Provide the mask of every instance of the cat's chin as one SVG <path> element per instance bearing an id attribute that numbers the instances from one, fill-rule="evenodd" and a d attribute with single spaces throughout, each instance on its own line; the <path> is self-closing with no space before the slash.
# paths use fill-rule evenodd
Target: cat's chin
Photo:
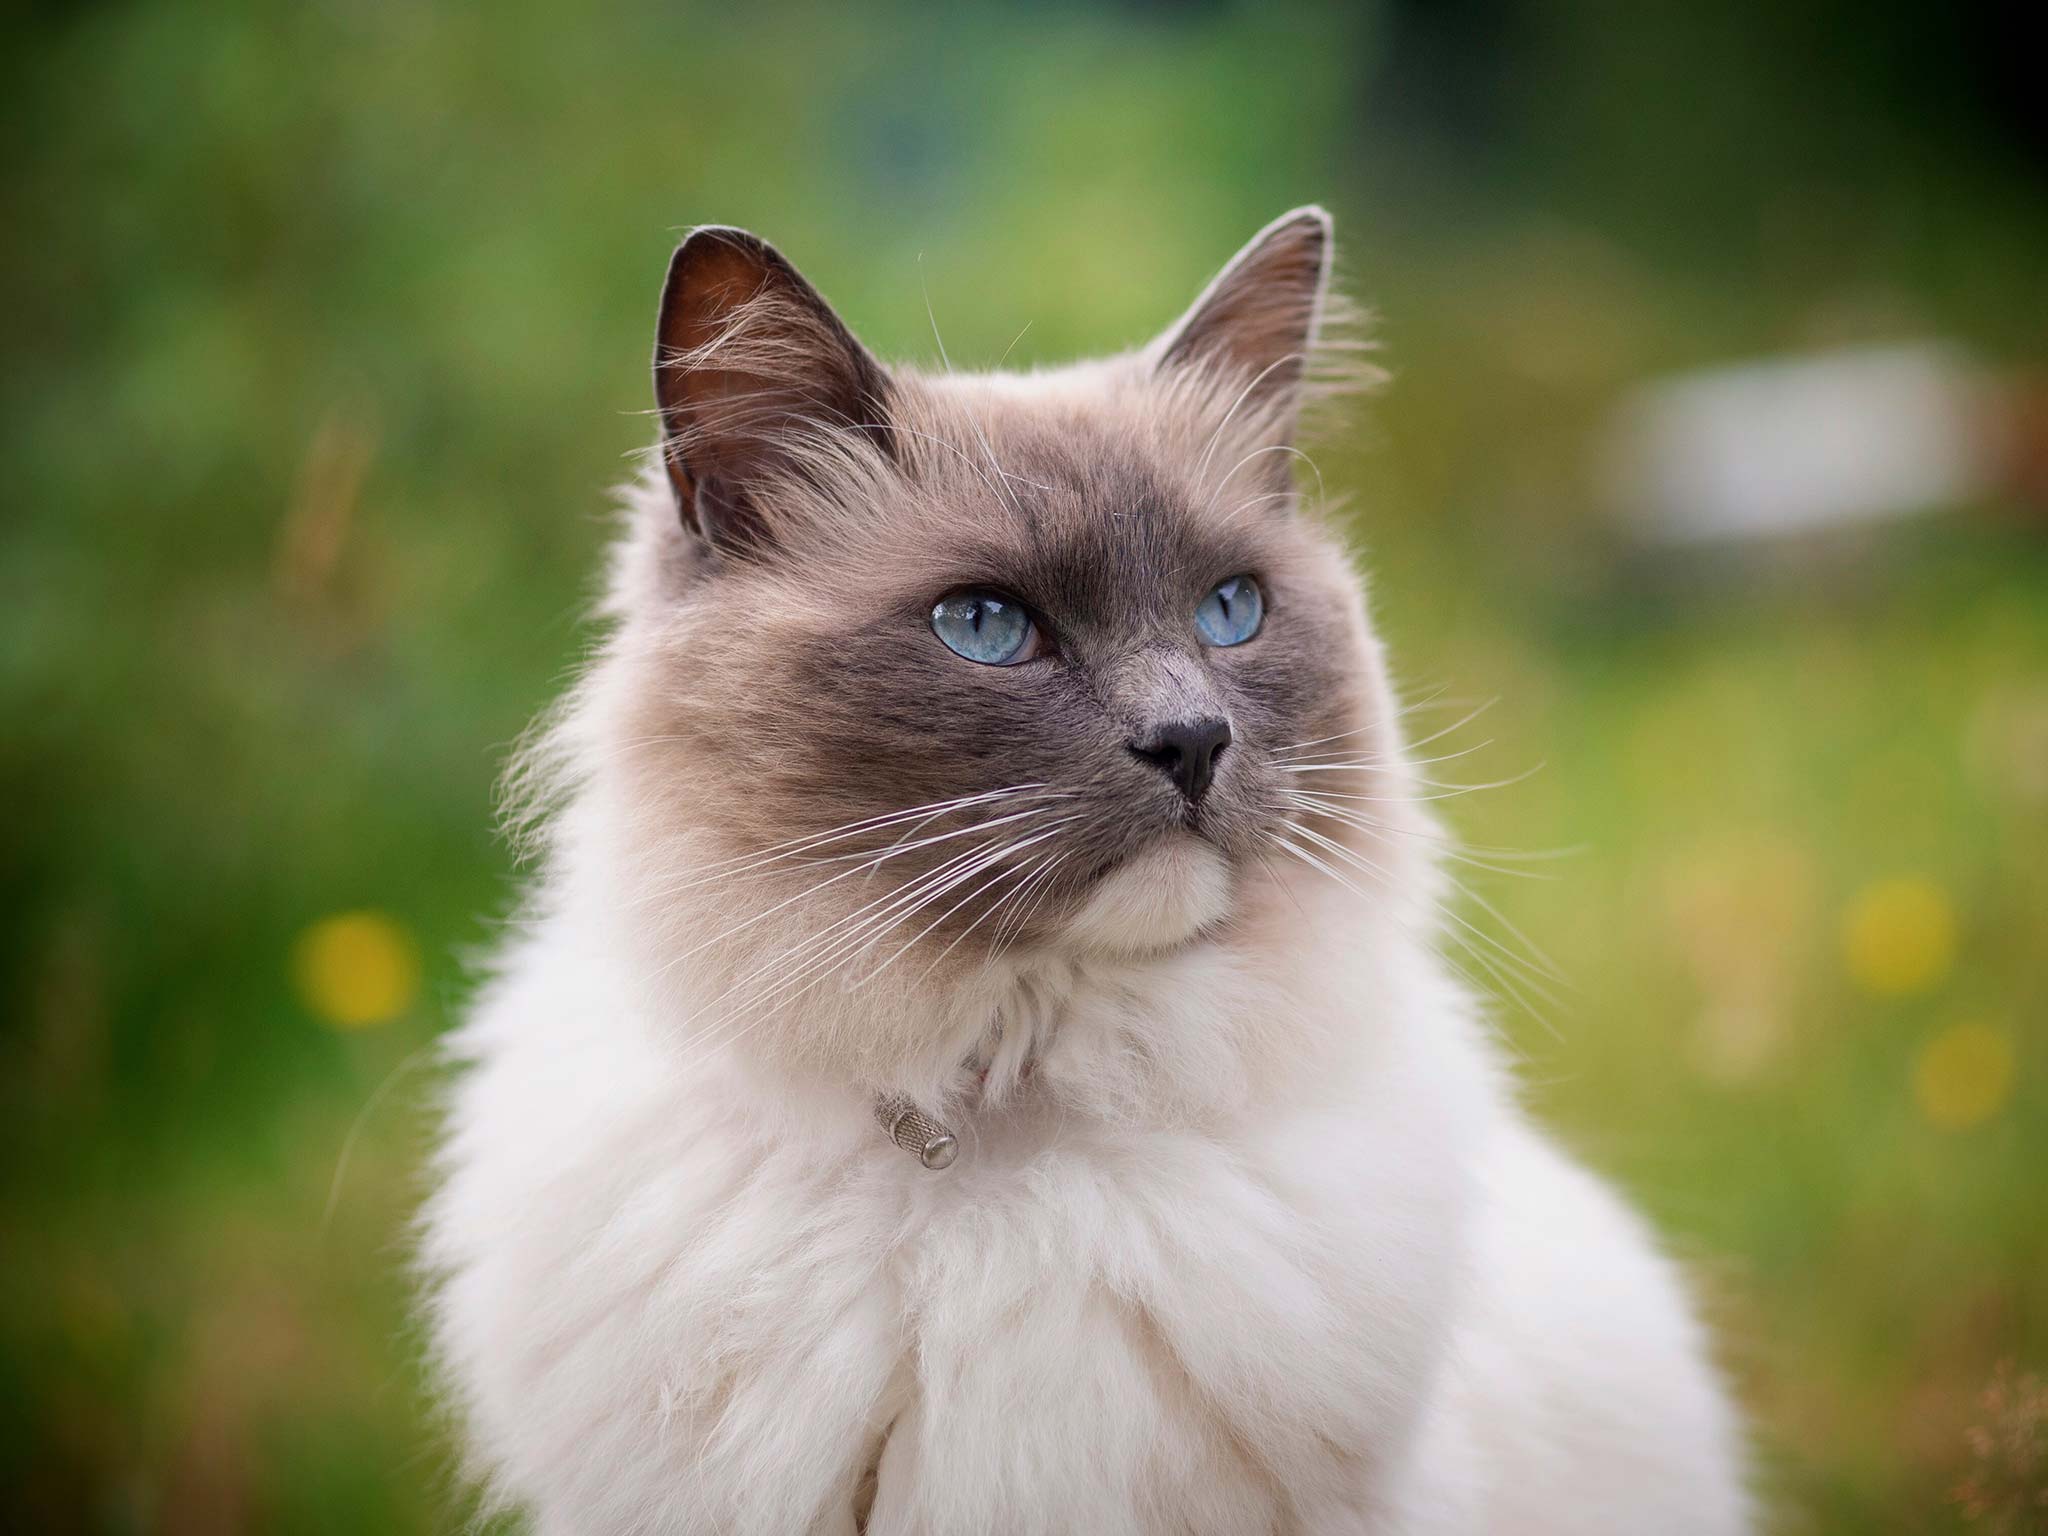
<path id="1" fill-rule="evenodd" d="M 1075 947 L 1092 952 L 1122 955 L 1153 953 L 1182 945 L 1227 915 L 1231 897 L 1231 873 L 1225 857 L 1212 843 L 1191 833 L 1175 832 L 1129 857 L 1101 877 L 1086 901 L 1064 925 L 1063 938 Z"/>

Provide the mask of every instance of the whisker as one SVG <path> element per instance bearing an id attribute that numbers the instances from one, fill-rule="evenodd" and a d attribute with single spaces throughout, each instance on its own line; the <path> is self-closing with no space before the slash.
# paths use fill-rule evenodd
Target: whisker
<path id="1" fill-rule="evenodd" d="M 687 872 L 676 881 L 663 884 L 637 899 L 633 905 L 674 897 L 699 886 L 753 875 L 760 869 L 804 855 L 816 847 L 843 840 L 853 832 L 799 840 L 799 845 L 782 853 L 755 859 L 737 869 L 723 869 L 717 866 Z M 805 861 L 814 866 L 856 860 L 865 868 L 869 860 L 891 858 L 930 845 L 1043 812 L 1051 807 L 1036 806 L 985 822 L 981 822 L 906 844 L 901 836 L 880 853 L 865 849 L 829 855 Z M 877 825 L 893 825 L 924 810 L 920 808 L 864 824 L 859 830 L 874 830 Z M 950 804 L 939 811 L 923 815 L 920 826 L 963 806 Z M 1071 798 L 1064 791 L 1032 798 L 1054 799 Z M 986 803 L 994 797 L 978 797 L 963 804 Z"/>
<path id="2" fill-rule="evenodd" d="M 1443 696 L 1449 685 L 1443 685 L 1395 710 L 1389 718 L 1398 720 L 1426 709 L 1445 707 L 1458 707 L 1455 701 L 1446 700 Z M 1327 742 L 1347 739 L 1376 730 L 1377 725 L 1366 725 L 1350 731 L 1293 743 L 1274 749 L 1273 755 L 1277 757 L 1286 755 L 1299 749 L 1316 746 Z"/>
<path id="3" fill-rule="evenodd" d="M 1004 472 L 999 463 L 977 417 L 963 402 L 963 413 L 998 481 L 997 494 L 999 500 L 1004 499 L 1003 488 L 1011 477 Z M 919 260 L 919 277 L 929 321 L 945 372 L 951 374 L 953 369 L 937 324 L 920 253 Z M 1011 508 L 1021 516 L 1022 510 L 1012 493 L 1008 498 Z"/>
<path id="4" fill-rule="evenodd" d="M 846 837 L 928 813 L 937 813 L 967 807 L 1026 792 L 1047 789 L 1044 783 L 1032 782 L 980 793 L 921 804 L 843 823 L 814 834 L 806 834 L 709 864 L 694 866 L 690 873 L 694 875 L 709 874 L 780 850 L 799 851 L 805 847 L 842 840 Z"/>
<path id="5" fill-rule="evenodd" d="M 999 958 L 1018 940 L 1043 903 L 1052 886 L 1052 879 L 1059 867 L 1072 857 L 1071 850 L 1048 855 L 1038 872 L 1032 876 L 1025 889 L 1029 895 L 1022 895 L 1013 911 L 996 934 L 990 960 Z"/>
<path id="6" fill-rule="evenodd" d="M 955 856 L 937 869 L 911 882 L 906 888 L 882 896 L 762 962 L 702 1005 L 701 1011 L 708 1011 L 769 973 L 796 961 L 796 968 L 782 975 L 767 992 L 754 994 L 724 1020 L 726 1031 L 699 1041 L 699 1048 L 685 1060 L 694 1061 L 728 1046 L 770 1016 L 765 1009 L 798 982 L 812 983 L 827 973 L 840 956 L 861 945 L 863 940 L 890 930 L 879 926 L 901 906 L 909 907 L 889 925 L 890 929 L 982 867 L 975 861 L 995 846 L 989 843 Z M 760 1016 L 737 1030 L 729 1026 L 747 1018 L 750 1012 Z"/>
<path id="7" fill-rule="evenodd" d="M 745 1019 L 750 1011 L 758 1017 L 706 1044 L 705 1050 L 725 1049 L 772 1016 L 772 1008 L 787 1004 L 841 968 L 838 963 L 843 956 L 864 954 L 891 932 L 954 889 L 1014 850 L 1005 848 L 951 872 L 944 881 L 928 882 L 924 888 L 905 896 L 822 950 L 814 948 L 797 970 L 778 980 L 768 991 L 748 1000 L 732 1020 Z M 804 951 L 806 944 L 756 970 L 755 975 Z M 902 911 L 893 909 L 908 902 Z"/>
<path id="8" fill-rule="evenodd" d="M 1005 914 L 990 935 L 990 960 L 999 952 L 1012 917 L 1021 909 L 1021 898 L 1033 889 L 1042 871 L 1060 856 L 1057 850 L 1049 850 L 1026 864 L 1020 872 L 1023 878 L 1002 894 L 979 922 L 1000 912 Z M 950 945 L 937 959 L 941 960 L 955 945 Z"/>
<path id="9" fill-rule="evenodd" d="M 1541 870 L 1513 868 L 1484 861 L 1488 846 L 1467 844 L 1434 827 L 1405 827 L 1329 803 L 1314 795 L 1286 795 L 1281 801 L 1288 807 L 1354 827 L 1368 836 L 1386 842 L 1395 838 L 1417 838 L 1435 846 L 1439 855 L 1498 874 L 1508 874 L 1523 881 L 1540 881 L 1551 878 Z M 1521 858 L 1512 850 L 1496 850 L 1502 858 Z"/>
<path id="10" fill-rule="evenodd" d="M 904 902 L 914 903 L 897 917 L 900 923 L 963 882 L 1016 852 L 1053 835 L 1077 818 L 1064 817 L 1026 838 L 1005 844 L 996 838 L 956 856 L 926 876 L 918 877 L 828 927 L 821 936 L 829 937 L 835 929 L 853 930 L 864 914 L 879 906 L 876 918 L 894 915 Z M 779 962 L 771 959 L 768 968 Z"/>
<path id="11" fill-rule="evenodd" d="M 1397 756 L 1375 754 L 1339 761 L 1334 766 L 1347 767 L 1390 769 L 1397 767 L 1416 768 L 1456 760 L 1479 752 L 1492 745 L 1490 738 L 1465 748 L 1434 756 L 1417 758 L 1405 753 Z M 1338 757 L 1336 752 L 1303 754 L 1299 758 L 1280 766 L 1287 767 L 1320 762 Z"/>
<path id="12" fill-rule="evenodd" d="M 893 964 L 931 932 L 973 900 L 993 889 L 1003 879 L 1021 873 L 1020 869 L 1001 869 L 988 881 L 974 889 L 918 932 L 874 971 L 863 977 L 856 985 L 865 986 Z M 1060 828 L 1056 826 L 1032 837 L 1015 843 L 1001 850 L 991 862 L 999 866 L 1002 861 L 1056 834 Z M 937 959 L 941 960 L 996 909 L 992 907 L 952 941 Z"/>
<path id="13" fill-rule="evenodd" d="M 1398 827 L 1340 809 L 1294 798 L 1289 801 L 1295 808 L 1344 824 L 1391 846 L 1393 837 L 1402 835 L 1420 838 L 1438 845 L 1436 855 L 1468 866 L 1505 877 L 1540 880 L 1554 878 L 1540 871 L 1518 869 L 1491 862 L 1475 855 L 1446 834 L 1419 828 Z"/>
<path id="14" fill-rule="evenodd" d="M 1290 903 L 1303 918 L 1307 921 L 1307 913 L 1292 888 L 1282 877 L 1280 870 L 1273 863 L 1263 849 L 1256 849 L 1254 854 L 1262 868 L 1274 885 L 1286 895 Z M 1264 834 L 1268 840 L 1272 840 L 1272 834 Z"/>
<path id="15" fill-rule="evenodd" d="M 1444 785 L 1427 793 L 1403 795 L 1365 795 L 1352 792 L 1326 791 L 1316 792 L 1335 798 L 1361 803 L 1384 804 L 1423 804 L 1458 798 L 1491 789 L 1508 787 L 1521 782 L 1540 770 L 1540 766 L 1510 779 L 1469 785 Z M 1436 781 L 1418 780 L 1426 786 Z"/>
<path id="16" fill-rule="evenodd" d="M 1031 327 L 1033 322 L 1027 321 L 1004 350 L 995 366 L 995 371 L 1000 371 L 1006 363 L 1008 358 Z"/>
<path id="17" fill-rule="evenodd" d="M 707 1007 L 720 1001 L 736 987 L 748 982 L 821 940 L 827 939 L 850 924 L 856 924 L 869 912 L 901 898 L 905 891 L 915 891 L 928 881 L 939 879 L 958 866 L 994 844 L 985 844 L 954 854 L 930 871 L 875 898 L 817 932 L 798 941 L 797 945 L 780 956 L 773 957 L 737 980 L 707 1003 Z M 828 885 L 859 871 L 849 870 L 816 885 L 765 913 L 756 914 L 710 941 L 706 941 L 672 958 L 655 973 L 657 977 L 711 945 L 729 939 L 777 910 L 808 898 Z"/>
<path id="18" fill-rule="evenodd" d="M 1552 963 L 1531 945 L 1532 953 L 1541 966 L 1534 966 L 1528 958 L 1517 955 L 1439 901 L 1431 900 L 1431 904 L 1441 915 L 1465 928 L 1515 964 L 1530 965 L 1551 980 L 1561 980 Z M 1293 830 L 1355 866 L 1392 884 L 1392 872 L 1384 865 L 1339 842 L 1298 823 L 1293 823 Z"/>
<path id="19" fill-rule="evenodd" d="M 1282 800 L 1289 805 L 1308 808 L 1364 829 L 1382 833 L 1421 838 L 1470 854 L 1504 862 L 1546 862 L 1583 855 L 1587 850 L 1585 844 L 1544 850 L 1523 850 L 1488 844 L 1474 844 L 1435 827 L 1403 826 L 1383 821 L 1347 808 L 1349 802 L 1392 803 L 1411 803 L 1418 798 L 1443 798 L 1366 796 L 1339 792 L 1290 789 L 1282 792 Z M 1505 869 L 1499 873 L 1535 877 L 1539 872 Z"/>
<path id="20" fill-rule="evenodd" d="M 1274 370 L 1292 363 L 1301 363 L 1305 360 L 1300 353 L 1290 353 L 1277 358 L 1264 367 L 1244 386 L 1212 434 L 1203 456 L 1192 478 L 1198 485 L 1206 474 L 1216 448 L 1225 430 L 1245 401 Z M 1226 476 L 1211 496 L 1209 506 L 1213 508 L 1215 497 L 1230 478 Z"/>
<path id="21" fill-rule="evenodd" d="M 1319 500 L 1326 498 L 1327 494 L 1320 471 L 1308 454 L 1290 444 L 1272 444 L 1252 451 L 1243 456 L 1219 482 L 1219 494 L 1221 486 L 1228 485 L 1242 467 L 1253 460 L 1266 454 L 1278 452 L 1291 455 L 1308 465 L 1316 480 Z"/>
<path id="22" fill-rule="evenodd" d="M 1428 757 L 1417 757 L 1405 752 L 1395 757 L 1377 755 L 1355 760 L 1362 765 L 1387 767 L 1397 763 L 1406 768 L 1424 767 L 1457 760 L 1484 750 L 1495 743 L 1489 738 L 1464 748 Z"/>
<path id="23" fill-rule="evenodd" d="M 1308 749 L 1327 743 L 1346 740 L 1370 733 L 1378 728 L 1374 724 L 1348 731 L 1288 744 L 1272 750 L 1269 755 L 1275 761 L 1289 760 L 1302 754 Z"/>
<path id="24" fill-rule="evenodd" d="M 995 875 L 971 891 L 893 953 L 878 971 L 892 965 L 939 925 L 976 899 L 986 895 L 1005 880 L 1021 873 L 1025 866 L 1013 869 L 999 869 Z M 920 983 L 931 975 L 966 937 L 1003 905 L 1018 887 L 1014 887 L 950 941 L 917 978 Z M 870 978 L 864 978 L 860 985 L 865 985 Z"/>
<path id="25" fill-rule="evenodd" d="M 1558 1033 L 1545 1014 L 1533 1004 L 1507 974 L 1484 954 L 1463 940 L 1458 940 L 1462 949 L 1516 1005 L 1540 1023 L 1555 1037 Z M 1265 837 L 1302 862 L 1326 875 L 1342 888 L 1364 900 L 1371 899 L 1355 883 L 1327 863 L 1282 836 L 1269 832 Z M 1446 954 L 1442 957 L 1478 994 L 1485 994 L 1489 989 L 1466 972 L 1453 956 Z M 1289 830 L 1300 831 L 1305 830 L 1289 822 Z"/>
<path id="26" fill-rule="evenodd" d="M 1267 502 L 1292 498 L 1296 492 L 1291 489 L 1260 493 L 1237 503 L 1218 516 L 1219 525 L 1226 527 L 1234 525 L 1241 520 L 1254 508 Z"/>
<path id="27" fill-rule="evenodd" d="M 1494 707 L 1500 700 L 1500 696 L 1496 695 L 1480 703 L 1458 720 L 1419 740 L 1407 744 L 1407 749 L 1410 753 L 1458 730 L 1469 724 Z"/>
<path id="28" fill-rule="evenodd" d="M 962 837 L 978 835 L 998 827 L 1047 814 L 1049 807 L 1034 807 L 966 827 L 931 835 L 879 854 L 840 856 L 833 858 L 854 857 L 863 860 L 746 918 L 712 938 L 704 940 L 674 957 L 657 971 L 658 976 L 704 950 L 715 946 L 797 903 L 808 899 L 833 885 L 881 862 L 896 858 L 917 850 Z"/>
<path id="29" fill-rule="evenodd" d="M 1072 851 L 1055 849 L 1042 856 L 1030 876 L 1003 900 L 1011 905 L 1011 912 L 1003 919 L 992 938 L 991 959 L 996 958 L 1021 934 L 1023 926 L 1036 910 L 1049 886 L 1049 876 L 1072 856 Z"/>

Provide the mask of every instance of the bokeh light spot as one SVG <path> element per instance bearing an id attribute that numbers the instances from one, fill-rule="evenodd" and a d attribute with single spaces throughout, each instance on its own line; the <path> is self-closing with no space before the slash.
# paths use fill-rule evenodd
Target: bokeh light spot
<path id="1" fill-rule="evenodd" d="M 1772 1007 L 1751 1003 L 1733 1001 L 1709 1005 L 1695 1021 L 1690 1041 L 1689 1058 L 1694 1069 L 1704 1078 L 1724 1086 L 1739 1086 L 1760 1077 L 1781 1049 L 1785 1033 L 1783 1019 Z"/>
<path id="2" fill-rule="evenodd" d="M 411 1008 L 418 994 L 420 969 L 417 947 L 405 928 L 385 913 L 367 910 L 335 914 L 308 926 L 293 946 L 293 975 L 302 999 L 310 1010 L 332 1026 L 343 1029 L 369 1028 L 389 1022 Z"/>
<path id="3" fill-rule="evenodd" d="M 1954 1025 L 1934 1037 L 1922 1050 L 1914 1070 L 1914 1095 L 1923 1114 L 1932 1125 L 1944 1130 L 1962 1130 L 1981 1124 L 1996 1114 L 2011 1096 L 2016 1054 L 2009 1036 L 1999 1028 L 1979 1021 Z"/>
<path id="4" fill-rule="evenodd" d="M 1918 878 L 1900 878 L 1873 883 L 1859 892 L 1846 911 L 1843 927 L 1844 962 L 1850 979 L 1863 991 L 1878 998 L 1921 994 L 1938 985 L 1948 974 L 1954 959 L 1956 925 L 1952 906 L 1945 892 L 1933 882 Z"/>

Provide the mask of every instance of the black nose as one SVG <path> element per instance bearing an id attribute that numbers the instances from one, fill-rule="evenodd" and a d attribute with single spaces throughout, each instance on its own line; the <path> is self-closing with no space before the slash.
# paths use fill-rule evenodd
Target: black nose
<path id="1" fill-rule="evenodd" d="M 1212 782 L 1214 762 L 1232 738 L 1229 724 L 1225 719 L 1211 717 L 1159 726 L 1146 736 L 1129 743 L 1132 753 L 1152 763 L 1171 778 L 1189 802 L 1198 801 Z"/>

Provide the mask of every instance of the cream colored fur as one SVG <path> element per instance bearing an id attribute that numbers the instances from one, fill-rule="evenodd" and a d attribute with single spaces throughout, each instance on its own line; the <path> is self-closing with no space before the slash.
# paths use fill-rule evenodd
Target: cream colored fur
<path id="1" fill-rule="evenodd" d="M 662 803 L 631 769 L 638 701 L 678 663 L 656 592 L 676 517 L 661 483 L 641 488 L 612 593 L 615 630 L 554 742 L 573 787 L 551 830 L 543 882 L 453 1045 L 460 1063 L 423 1244 L 438 1358 L 488 1496 L 548 1533 L 745 1533 L 774 1536 L 978 1536 L 982 1533 L 1729 1536 L 1748 1528 L 1738 1431 L 1675 1272 L 1624 1205 L 1528 1123 L 1473 1005 L 1435 953 L 1427 838 L 1408 838 L 1380 890 L 1350 889 L 1300 864 L 1246 875 L 1196 846 L 1171 843 L 1113 876 L 1052 935 L 980 966 L 800 992 L 739 1037 L 699 1021 L 730 973 L 678 937 L 719 932 L 735 910 L 715 871 L 689 879 L 719 807 Z M 870 1109 L 883 1078 L 950 1116 L 963 1144 L 955 1167 L 931 1174 L 881 1136 Z M 1109 411 L 1124 375 L 1099 368 L 1017 384 L 941 386 Z M 1404 783 L 1392 693 L 1359 606 L 1352 621 L 1393 783 Z M 979 1051 L 988 1083 L 959 1071 Z"/>

